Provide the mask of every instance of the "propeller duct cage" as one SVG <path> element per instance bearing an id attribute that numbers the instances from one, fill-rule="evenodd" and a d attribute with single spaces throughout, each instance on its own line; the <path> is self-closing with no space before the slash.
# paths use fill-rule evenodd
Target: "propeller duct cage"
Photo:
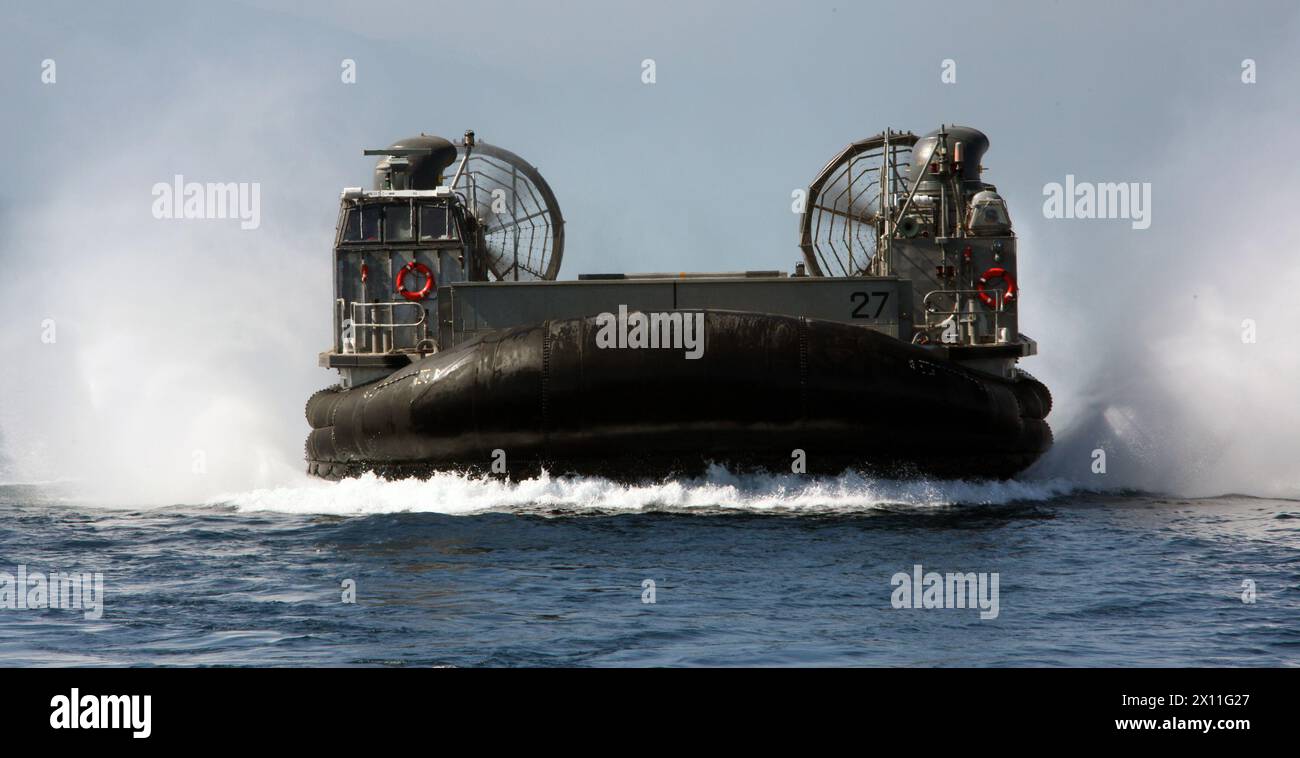
<path id="1" fill-rule="evenodd" d="M 882 239 L 894 231 L 886 227 L 896 222 L 893 216 L 903 204 L 909 189 L 908 177 L 912 160 L 912 148 L 919 138 L 910 132 L 887 131 L 873 137 L 853 143 L 842 150 L 820 171 L 809 187 L 804 210 L 800 218 L 800 244 L 810 275 L 821 276 L 889 275 L 889 262 L 880 254 Z"/>
<path id="2" fill-rule="evenodd" d="M 480 240 L 488 274 L 499 281 L 553 280 L 557 279 L 562 259 L 564 238 L 563 219 L 555 196 L 536 168 L 512 152 L 496 146 L 480 142 L 473 146 L 466 161 L 463 178 L 455 189 L 462 194 L 467 209 L 480 225 Z"/>

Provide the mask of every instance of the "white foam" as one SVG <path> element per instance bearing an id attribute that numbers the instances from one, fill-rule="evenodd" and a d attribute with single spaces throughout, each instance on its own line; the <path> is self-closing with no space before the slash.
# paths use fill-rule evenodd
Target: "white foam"
<path id="1" fill-rule="evenodd" d="M 936 508 L 961 505 L 997 505 L 1020 501 L 1042 501 L 1068 494 L 1077 488 L 1066 480 L 988 481 L 874 479 L 848 473 L 833 477 L 756 474 L 737 475 L 716 466 L 701 478 L 628 485 L 597 477 L 553 477 L 549 475 L 513 482 L 443 472 L 425 480 L 387 481 L 371 475 L 335 482 L 307 480 L 295 485 L 261 489 L 213 498 L 208 505 L 232 505 L 242 512 L 268 511 L 303 514 L 357 515 L 411 512 L 463 515 L 496 512 L 523 513 L 592 513 L 666 511 L 684 512 L 721 511 L 827 514 L 869 512 L 889 508 Z"/>

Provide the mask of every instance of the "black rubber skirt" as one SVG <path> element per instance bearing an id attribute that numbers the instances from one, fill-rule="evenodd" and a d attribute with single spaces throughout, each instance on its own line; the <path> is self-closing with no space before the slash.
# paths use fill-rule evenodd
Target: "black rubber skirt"
<path id="1" fill-rule="evenodd" d="M 309 400 L 305 414 L 313 429 L 305 445 L 310 474 L 337 479 L 372 471 L 386 477 L 424 476 L 445 469 L 527 477 L 538 472 L 592 474 L 627 480 L 696 474 L 717 463 L 733 469 L 826 474 L 850 468 L 883 475 L 923 474 L 949 477 L 1006 478 L 1024 469 L 1049 448 L 1053 437 L 1044 419 L 1052 402 L 1045 386 L 1027 376 L 1005 381 L 935 357 L 934 353 L 862 327 L 803 318 L 744 312 L 704 312 L 704 351 L 698 359 L 688 359 L 684 349 L 599 347 L 595 318 L 554 321 L 500 331 L 425 358 L 380 381 L 347 390 L 321 390 Z"/>

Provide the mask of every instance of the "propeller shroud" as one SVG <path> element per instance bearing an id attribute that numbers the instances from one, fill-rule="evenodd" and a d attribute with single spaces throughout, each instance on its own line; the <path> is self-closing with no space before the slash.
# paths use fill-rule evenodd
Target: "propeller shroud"
<path id="1" fill-rule="evenodd" d="M 558 277 L 564 245 L 564 221 L 557 201 L 550 187 L 536 168 L 511 151 L 494 145 L 479 142 L 470 150 L 463 177 L 456 190 L 461 193 L 467 208 L 480 225 L 480 240 L 488 274 L 500 281 L 554 280 Z"/>
<path id="2" fill-rule="evenodd" d="M 804 209 L 800 217 L 800 245 L 810 274 L 816 276 L 859 276 L 870 272 L 876 260 L 882 230 L 880 212 L 884 173 L 888 166 L 888 191 L 892 198 L 887 200 L 886 207 L 898 208 L 910 189 L 906 180 L 912 158 L 912 147 L 919 138 L 912 133 L 889 131 L 848 145 L 826 164 L 809 186 Z"/>

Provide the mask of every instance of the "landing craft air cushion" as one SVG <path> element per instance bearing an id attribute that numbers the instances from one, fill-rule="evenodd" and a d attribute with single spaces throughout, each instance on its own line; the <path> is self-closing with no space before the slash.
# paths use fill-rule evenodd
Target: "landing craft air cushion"
<path id="1" fill-rule="evenodd" d="M 1051 444 L 1049 391 L 1017 366 L 1037 345 L 1018 331 L 1017 240 L 1004 202 L 980 176 L 988 139 L 978 130 L 950 125 L 922 137 L 892 130 L 849 145 L 828 163 L 809 186 L 799 229 L 803 258 L 792 272 L 592 274 L 557 282 L 564 245 L 564 222 L 552 191 L 535 168 L 507 150 L 477 142 L 469 131 L 460 145 L 424 134 L 366 154 L 379 156 L 373 190 L 344 189 L 334 249 L 334 343 L 319 359 L 342 378 L 307 401 L 309 473 L 336 480 L 370 471 L 386 477 L 425 476 L 440 470 L 489 471 L 495 461 L 511 475 L 587 473 L 629 480 L 697 473 L 714 463 L 738 469 L 835 473 L 851 468 L 878 473 L 978 477 L 1011 477 L 1037 459 Z"/>

